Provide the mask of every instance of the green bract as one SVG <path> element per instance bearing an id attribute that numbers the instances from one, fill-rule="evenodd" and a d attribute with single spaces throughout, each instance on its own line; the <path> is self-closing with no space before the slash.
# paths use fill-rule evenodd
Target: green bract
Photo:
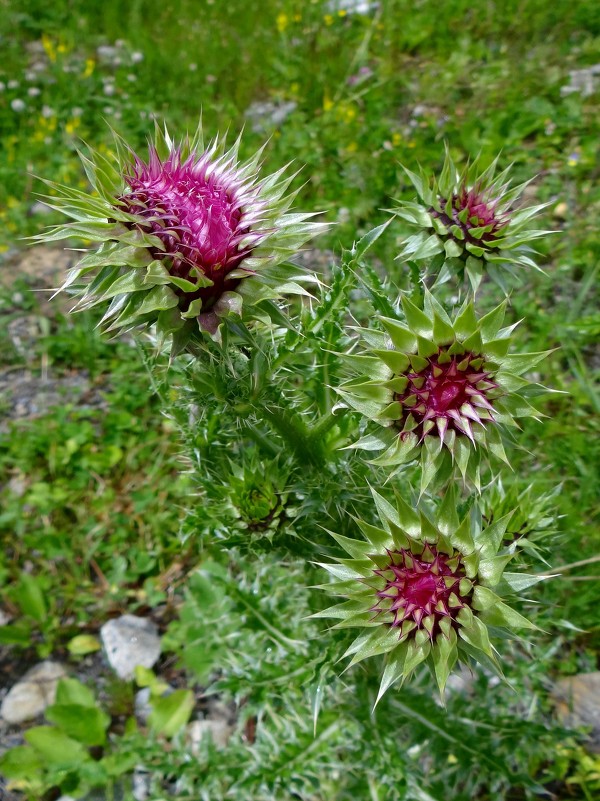
<path id="1" fill-rule="evenodd" d="M 426 663 L 433 672 L 442 694 L 450 673 L 457 662 L 478 662 L 500 673 L 488 626 L 503 636 L 511 636 L 512 630 L 536 627 L 504 601 L 516 589 L 535 584 L 540 578 L 503 572 L 513 555 L 501 546 L 511 514 L 506 515 L 486 528 L 482 528 L 478 515 L 473 512 L 460 521 L 456 509 L 456 493 L 448 490 L 433 519 L 421 507 L 411 508 L 399 496 L 395 507 L 373 490 L 381 526 L 372 525 L 361 520 L 356 521 L 365 539 L 355 539 L 331 534 L 349 556 L 323 566 L 334 579 L 320 588 L 345 600 L 315 616 L 338 619 L 334 628 L 356 627 L 363 629 L 343 656 L 351 658 L 350 666 L 372 656 L 386 654 L 378 699 L 396 682 L 405 680 L 419 666 Z"/>
<path id="2" fill-rule="evenodd" d="M 237 319 L 282 317 L 272 301 L 290 294 L 307 294 L 302 284 L 318 280 L 287 261 L 307 240 L 324 229 L 324 224 L 312 222 L 314 215 L 288 212 L 296 193 L 286 194 L 293 176 L 285 176 L 285 168 L 268 177 L 259 178 L 261 151 L 248 161 L 238 161 L 239 138 L 228 150 L 223 139 L 217 138 L 205 148 L 200 126 L 193 136 L 175 144 L 167 132 L 157 127 L 147 161 L 143 161 L 115 134 L 115 152 L 107 156 L 94 152 L 81 156 L 93 193 L 47 182 L 54 193 L 47 202 L 74 220 L 53 228 L 36 238 L 45 241 L 73 238 L 100 244 L 97 249 L 87 253 L 70 273 L 64 286 L 80 295 L 79 310 L 106 303 L 108 307 L 101 324 L 110 332 L 154 324 L 162 334 L 173 334 L 174 351 L 179 351 L 202 331 L 219 340 L 221 319 L 232 315 Z"/>
<path id="3" fill-rule="evenodd" d="M 478 159 L 459 172 L 447 149 L 442 172 L 432 184 L 422 170 L 418 175 L 405 168 L 406 173 L 417 191 L 420 202 L 399 201 L 393 212 L 420 231 L 406 239 L 400 256 L 404 261 L 429 262 L 428 272 L 438 275 L 438 281 L 446 280 L 450 275 L 457 274 L 462 278 L 466 273 L 475 292 L 484 274 L 488 275 L 508 293 L 506 278 L 519 278 L 520 268 L 538 268 L 533 258 L 535 252 L 530 246 L 531 242 L 549 232 L 529 228 L 529 222 L 547 203 L 517 210 L 512 208 L 527 184 L 523 184 L 510 189 L 509 177 L 510 167 L 495 177 L 498 158 L 484 171 L 478 174 Z"/>
<path id="4" fill-rule="evenodd" d="M 516 550 L 517 556 L 521 551 L 529 558 L 536 558 L 546 563 L 552 550 L 557 544 L 560 518 L 557 514 L 555 506 L 558 495 L 562 489 L 560 485 L 548 492 L 541 492 L 540 487 L 532 484 L 524 487 L 512 483 L 505 488 L 500 478 L 484 489 L 478 503 L 485 521 L 490 523 L 510 511 L 514 510 L 504 538 L 505 547 Z"/>
<path id="5" fill-rule="evenodd" d="M 223 493 L 227 496 L 226 501 L 222 503 L 223 519 L 221 523 L 226 541 L 231 535 L 231 530 L 235 531 L 234 538 L 241 532 L 246 540 L 265 540 L 271 543 L 277 532 L 283 528 L 290 534 L 292 520 L 296 510 L 287 506 L 289 493 L 286 489 L 287 471 L 279 466 L 277 462 L 262 462 L 254 450 L 243 456 L 241 464 L 231 463 L 231 473 L 227 478 L 227 485 L 223 487 Z"/>
<path id="6" fill-rule="evenodd" d="M 352 446 L 369 451 L 385 451 L 373 462 L 384 467 L 399 467 L 419 457 L 421 461 L 421 491 L 425 490 L 435 478 L 440 485 L 450 477 L 453 464 L 457 465 L 463 479 L 480 488 L 479 468 L 482 454 L 489 452 L 507 463 L 500 431 L 517 425 L 516 418 L 539 415 L 527 398 L 545 390 L 522 377 L 548 353 L 508 354 L 513 326 L 502 328 L 506 305 L 502 304 L 480 319 L 476 317 L 472 301 L 465 302 L 452 320 L 440 305 L 426 290 L 423 310 L 405 297 L 401 298 L 404 320 L 378 317 L 382 330 L 359 329 L 361 339 L 368 349 L 367 353 L 342 356 L 354 376 L 337 389 L 345 403 L 384 428 L 378 432 L 368 433 Z"/>

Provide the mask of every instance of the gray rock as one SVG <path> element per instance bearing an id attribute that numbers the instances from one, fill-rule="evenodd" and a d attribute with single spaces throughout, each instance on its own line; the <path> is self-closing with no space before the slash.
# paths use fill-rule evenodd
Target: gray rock
<path id="1" fill-rule="evenodd" d="M 217 748 L 226 748 L 232 733 L 232 728 L 224 719 L 206 719 L 192 721 L 187 728 L 187 740 L 193 754 L 198 754 L 202 740 L 206 737 L 210 737 Z"/>
<path id="2" fill-rule="evenodd" d="M 68 269 L 74 265 L 80 256 L 75 252 L 56 247 L 43 245 L 1 256 L 1 260 L 3 267 L 0 271 L 0 285 L 11 286 L 16 276 L 23 278 L 30 284 L 38 288 L 55 289 L 63 284 Z M 50 297 L 51 291 L 46 296 Z"/>
<path id="3" fill-rule="evenodd" d="M 0 371 L 0 395 L 6 408 L 4 417 L 0 422 L 0 432 L 6 431 L 10 419 L 34 418 L 46 414 L 52 407 L 71 403 L 89 407 L 100 406 L 105 402 L 98 388 L 92 386 L 87 376 L 81 373 L 57 377 L 36 377 L 26 370 L 8 368 Z"/>
<path id="4" fill-rule="evenodd" d="M 253 132 L 262 133 L 272 128 L 281 126 L 290 114 L 297 108 L 297 104 L 293 101 L 283 102 L 278 103 L 269 101 L 256 101 L 251 104 L 245 112 L 245 116 L 250 120 Z"/>
<path id="5" fill-rule="evenodd" d="M 145 725 L 152 710 L 151 697 L 151 691 L 149 687 L 141 688 L 135 695 L 134 700 L 134 709 L 136 717 L 141 724 Z M 175 691 L 173 687 L 167 686 L 161 696 L 163 697 L 171 694 Z"/>
<path id="6" fill-rule="evenodd" d="M 132 778 L 132 794 L 135 801 L 148 801 L 151 789 L 151 775 L 143 766 L 137 766 L 134 770 Z"/>
<path id="7" fill-rule="evenodd" d="M 139 665 L 148 668 L 153 667 L 160 655 L 160 640 L 156 626 L 153 621 L 127 614 L 103 624 L 100 635 L 109 664 L 121 679 L 133 679 L 135 667 Z"/>
<path id="8" fill-rule="evenodd" d="M 341 11 L 351 14 L 366 15 L 378 8 L 379 4 L 378 2 L 370 2 L 367 0 L 331 0 L 326 4 L 326 8 L 329 13 L 338 13 Z"/>
<path id="9" fill-rule="evenodd" d="M 33 719 L 43 713 L 46 707 L 54 703 L 58 681 L 68 675 L 62 664 L 50 661 L 45 661 L 31 668 L 18 683 L 14 685 L 4 699 L 0 708 L 0 715 L 7 723 L 16 724 Z"/>
<path id="10" fill-rule="evenodd" d="M 562 679 L 555 684 L 551 694 L 555 701 L 558 715 L 566 726 L 576 728 L 584 726 L 591 729 L 589 737 L 588 749 L 596 753 L 600 753 L 600 670 L 586 674 L 579 674 Z"/>
<path id="11" fill-rule="evenodd" d="M 152 707 L 150 701 L 151 692 L 149 687 L 144 687 L 135 694 L 134 703 L 134 707 L 135 715 L 142 724 L 145 724 L 152 710 Z"/>

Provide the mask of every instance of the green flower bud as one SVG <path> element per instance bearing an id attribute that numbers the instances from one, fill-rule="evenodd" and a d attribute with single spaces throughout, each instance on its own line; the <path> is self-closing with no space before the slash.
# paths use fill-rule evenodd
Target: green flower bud
<path id="1" fill-rule="evenodd" d="M 454 163 L 447 148 L 445 161 L 439 178 L 430 185 L 428 178 L 422 171 L 418 175 L 405 168 L 406 173 L 418 193 L 419 202 L 400 201 L 392 211 L 419 231 L 407 239 L 400 255 L 404 260 L 429 262 L 429 273 L 438 275 L 438 280 L 443 281 L 452 275 L 467 276 L 475 292 L 483 276 L 487 274 L 508 293 L 510 283 L 518 282 L 521 268 L 539 269 L 534 260 L 535 252 L 531 246 L 532 242 L 549 232 L 530 228 L 530 220 L 549 204 L 517 209 L 512 208 L 528 183 L 510 189 L 509 168 L 495 176 L 498 158 L 484 171 L 478 175 L 479 164 L 477 159 L 460 172 Z"/>

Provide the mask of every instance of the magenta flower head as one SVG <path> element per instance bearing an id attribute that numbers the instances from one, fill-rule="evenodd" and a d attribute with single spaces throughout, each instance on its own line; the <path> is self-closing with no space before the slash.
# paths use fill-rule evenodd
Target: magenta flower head
<path id="1" fill-rule="evenodd" d="M 383 453 L 373 461 L 383 467 L 399 469 L 418 458 L 421 465 L 421 491 L 431 486 L 442 486 L 451 478 L 454 463 L 465 482 L 480 488 L 480 465 L 482 458 L 488 454 L 507 462 L 503 441 L 510 429 L 518 426 L 517 419 L 540 414 L 529 401 L 547 390 L 522 376 L 546 357 L 547 353 L 514 354 L 509 352 L 514 326 L 504 326 L 506 302 L 477 319 L 472 301 L 466 301 L 452 319 L 429 291 L 425 290 L 423 309 L 419 308 L 404 295 L 401 300 L 401 312 L 396 319 L 382 317 L 378 320 L 382 330 L 358 329 L 364 350 L 355 354 L 341 354 L 351 376 L 336 389 L 344 404 L 376 423 L 353 447 Z"/>
<path id="2" fill-rule="evenodd" d="M 459 172 L 447 149 L 442 173 L 431 185 L 425 173 L 416 174 L 405 168 L 405 172 L 419 195 L 418 202 L 399 201 L 393 211 L 416 231 L 406 239 L 401 256 L 404 260 L 427 263 L 427 273 L 438 275 L 438 281 L 446 280 L 452 275 L 468 278 L 474 292 L 486 274 L 508 293 L 511 283 L 519 282 L 522 270 L 526 268 L 538 268 L 534 260 L 535 252 L 531 246 L 532 241 L 549 232 L 530 228 L 530 220 L 548 204 L 522 208 L 514 208 L 526 184 L 511 188 L 509 179 L 510 167 L 496 176 L 498 157 L 480 174 L 478 159 Z"/>
<path id="3" fill-rule="evenodd" d="M 338 620 L 334 628 L 359 628 L 360 632 L 345 653 L 353 665 L 367 658 L 386 655 L 378 699 L 396 682 L 404 682 L 419 666 L 429 666 L 442 694 L 449 675 L 459 660 L 469 665 L 479 661 L 490 669 L 501 672 L 491 636 L 508 637 L 516 629 L 536 628 L 506 602 L 514 591 L 536 583 L 537 577 L 503 572 L 515 553 L 502 545 L 512 512 L 482 528 L 480 517 L 472 511 L 461 520 L 458 515 L 456 492 L 450 488 L 432 516 L 429 510 L 410 507 L 398 496 L 394 506 L 374 490 L 373 494 L 381 525 L 356 520 L 364 539 L 332 535 L 347 555 L 322 566 L 330 573 L 331 581 L 320 588 L 343 600 L 314 616 Z"/>
<path id="4" fill-rule="evenodd" d="M 175 144 L 166 130 L 157 129 L 146 160 L 136 154 L 115 134 L 116 153 L 110 158 L 98 153 L 81 156 L 95 194 L 49 183 L 55 192 L 50 203 L 74 219 L 38 237 L 46 241 L 77 237 L 101 243 L 99 248 L 83 257 L 64 285 L 80 292 L 79 309 L 110 302 L 102 323 L 110 331 L 155 324 L 162 333 L 173 334 L 177 351 L 201 330 L 218 339 L 220 323 L 226 316 L 267 318 L 278 313 L 272 303 L 284 295 L 307 293 L 302 285 L 317 279 L 286 261 L 308 240 L 326 227 L 311 219 L 316 215 L 288 212 L 295 195 L 286 193 L 292 178 L 281 171 L 261 179 L 259 172 L 261 151 L 248 161 L 238 160 L 239 140 L 228 150 L 220 137 L 205 147 L 200 127 L 194 136 Z"/>

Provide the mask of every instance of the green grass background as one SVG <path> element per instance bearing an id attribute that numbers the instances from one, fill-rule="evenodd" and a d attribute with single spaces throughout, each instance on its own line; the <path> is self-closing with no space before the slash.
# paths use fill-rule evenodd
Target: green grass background
<path id="1" fill-rule="evenodd" d="M 485 161 L 501 150 L 501 165 L 513 163 L 516 181 L 536 176 L 527 192 L 529 201 L 552 201 L 541 224 L 558 232 L 544 241 L 541 263 L 547 275 L 528 275 L 513 297 L 513 319 L 525 318 L 520 345 L 529 350 L 557 349 L 540 376 L 545 384 L 565 392 L 547 404 L 544 424 L 527 424 L 514 463 L 514 480 L 524 485 L 534 477 L 541 491 L 563 486 L 556 502 L 563 538 L 551 561 L 556 567 L 599 555 L 598 514 L 600 318 L 597 307 L 600 194 L 598 183 L 600 74 L 596 74 L 588 92 L 567 92 L 571 72 L 600 64 L 600 4 L 589 0 L 448 0 L 381 0 L 367 15 L 351 14 L 324 2 L 259 0 L 149 2 L 0 0 L 0 258 L 7 263 L 29 236 L 54 219 L 39 212 L 36 193 L 44 191 L 36 176 L 85 186 L 76 151 L 81 139 L 102 150 L 112 147 L 107 123 L 141 149 L 156 117 L 177 133 L 194 128 L 201 113 L 207 135 L 246 127 L 242 148 L 248 155 L 270 136 L 264 155 L 270 171 L 290 161 L 302 167 L 298 206 L 322 210 L 336 226 L 318 245 L 336 252 L 383 219 L 393 197 L 412 197 L 399 163 L 438 170 L 446 140 L 459 161 L 480 153 Z M 129 342 L 108 343 L 100 339 L 89 316 L 71 317 L 46 305 L 45 296 L 32 295 L 26 276 L 2 281 L 0 348 L 2 369 L 28 365 L 37 375 L 49 367 L 59 376 L 86 369 L 105 395 L 105 408 L 84 410 L 63 406 L 37 419 L 12 423 L 0 437 L 0 578 L 2 596 L 17 625 L 11 648 L 35 648 L 38 655 L 60 654 L 73 634 L 97 628 L 111 612 L 153 607 L 167 598 L 169 577 L 196 558 L 193 546 L 177 539 L 190 482 L 179 471 L 177 438 L 161 411 L 140 351 Z M 566 571 L 540 598 L 549 606 L 548 669 L 554 677 L 597 669 L 600 646 L 598 562 Z M 4 324 L 25 313 L 46 321 L 32 353 L 26 356 L 16 349 Z M 255 131 L 244 112 L 256 101 L 296 105 L 284 122 Z M 45 597 L 43 616 L 23 609 L 24 574 L 34 575 Z M 399 277 L 397 233 L 375 252 L 392 276 Z"/>

